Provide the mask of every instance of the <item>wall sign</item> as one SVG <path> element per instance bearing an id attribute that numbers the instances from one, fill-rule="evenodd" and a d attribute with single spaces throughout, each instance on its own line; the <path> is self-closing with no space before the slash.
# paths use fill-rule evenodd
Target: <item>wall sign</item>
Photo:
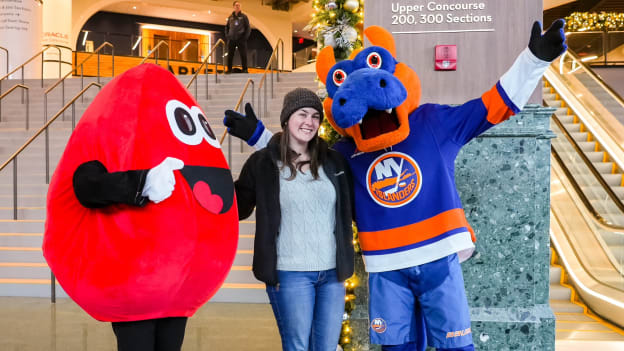
<path id="1" fill-rule="evenodd" d="M 9 71 L 23 63 L 41 50 L 42 24 L 42 7 L 39 2 L 31 0 L 0 0 L 0 45 L 9 50 L 10 54 Z M 39 78 L 41 69 L 36 62 L 26 66 L 24 70 L 24 78 Z M 3 52 L 0 58 L 0 76 L 5 75 L 5 56 Z M 12 75 L 11 79 L 21 78 L 21 71 Z"/>
<path id="2" fill-rule="evenodd" d="M 387 3 L 388 8 L 386 12 L 389 17 L 388 21 L 391 32 L 397 34 L 440 33 L 467 32 L 481 32 L 494 31 L 494 17 L 487 2 L 457 1 L 450 1 L 440 0 L 436 1 L 426 0 L 404 0 L 402 1 L 393 1 Z"/>

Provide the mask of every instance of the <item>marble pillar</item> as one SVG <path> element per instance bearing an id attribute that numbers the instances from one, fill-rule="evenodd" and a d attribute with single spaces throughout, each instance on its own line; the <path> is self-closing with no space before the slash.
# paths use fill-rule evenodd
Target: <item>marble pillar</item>
<path id="1" fill-rule="evenodd" d="M 477 235 L 476 251 L 472 258 L 462 264 L 467 294 L 471 311 L 473 339 L 476 349 L 497 351 L 516 350 L 554 351 L 555 335 L 555 317 L 549 306 L 549 207 L 550 185 L 550 139 L 555 136 L 549 129 L 549 118 L 554 109 L 529 104 L 522 112 L 478 137 L 463 148 L 456 160 L 456 182 L 468 220 Z M 356 292 L 356 307 L 351 316 L 351 322 L 354 332 L 352 343 L 356 350 L 379 350 L 378 346 L 368 344 L 368 326 L 366 274 L 359 258 L 357 271 L 361 282 Z"/>

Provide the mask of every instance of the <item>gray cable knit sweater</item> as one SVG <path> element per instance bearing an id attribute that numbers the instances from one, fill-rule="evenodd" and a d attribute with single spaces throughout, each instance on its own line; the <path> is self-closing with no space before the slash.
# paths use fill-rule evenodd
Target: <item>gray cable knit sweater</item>
<path id="1" fill-rule="evenodd" d="M 286 167 L 280 171 L 280 198 L 281 218 L 279 235 L 277 239 L 277 269 L 289 271 L 318 271 L 336 268 L 336 239 L 334 234 L 336 197 L 335 190 L 323 169 L 319 167 L 319 179 L 315 181 L 309 169 L 306 173 L 299 172 L 293 180 L 286 180 L 290 175 L 290 170 Z"/>

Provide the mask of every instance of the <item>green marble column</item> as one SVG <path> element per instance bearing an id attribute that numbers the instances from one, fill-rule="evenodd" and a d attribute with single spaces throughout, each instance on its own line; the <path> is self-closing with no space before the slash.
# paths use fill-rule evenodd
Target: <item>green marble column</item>
<path id="1" fill-rule="evenodd" d="M 490 350 L 494 351 L 517 350 L 554 351 L 555 335 L 555 318 L 548 304 L 549 290 L 549 206 L 550 184 L 550 139 L 555 136 L 549 129 L 549 118 L 554 110 L 536 105 L 527 105 L 523 111 L 505 122 L 491 129 L 465 146 L 456 159 L 456 182 L 468 220 L 477 235 L 476 251 L 474 256 L 462 264 L 466 289 L 471 311 L 473 339 L 477 350 Z M 356 291 L 356 307 L 350 318 L 354 332 L 352 343 L 356 350 L 379 350 L 378 346 L 368 344 L 368 327 L 366 274 L 359 258 L 357 272 L 360 278 L 360 285 Z"/>

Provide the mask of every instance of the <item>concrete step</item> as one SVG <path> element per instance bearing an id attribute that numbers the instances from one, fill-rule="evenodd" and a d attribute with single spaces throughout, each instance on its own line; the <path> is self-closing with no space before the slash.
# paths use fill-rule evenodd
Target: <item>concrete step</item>
<path id="1" fill-rule="evenodd" d="M 0 233 L 0 247 L 41 247 L 43 239 L 43 233 Z M 0 257 L 0 262 L 2 259 Z"/>
<path id="2" fill-rule="evenodd" d="M 35 297 L 50 297 L 51 292 L 49 277 L 47 280 L 43 279 L 40 280 L 26 279 L 19 280 L 17 279 L 9 281 L 20 281 L 19 283 L 11 283 L 9 282 L 0 284 L 0 296 L 12 296 Z M 56 298 L 67 298 L 67 295 L 58 283 L 56 286 Z"/>
<path id="3" fill-rule="evenodd" d="M 574 116 L 572 115 L 567 115 L 563 116 L 558 116 L 558 118 L 562 123 L 565 126 L 569 124 L 573 124 L 574 122 Z"/>
<path id="4" fill-rule="evenodd" d="M 549 295 L 551 300 L 565 300 L 569 301 L 571 297 L 571 290 L 558 284 L 550 284 L 550 291 Z"/>
<path id="5" fill-rule="evenodd" d="M 0 233 L 44 233 L 44 220 L 14 220 L 0 219 Z"/>
<path id="6" fill-rule="evenodd" d="M 573 139 L 578 142 L 588 141 L 588 133 L 586 132 L 571 132 L 570 134 Z"/>
<path id="7" fill-rule="evenodd" d="M 31 263 L 46 263 L 42 253 L 41 247 L 37 248 L 26 248 L 4 247 L 0 247 L 1 259 L 2 262 L 20 263 L 26 262 Z"/>
<path id="8" fill-rule="evenodd" d="M 550 306 L 554 313 L 583 313 L 583 308 L 575 304 L 568 300 L 555 300 L 551 299 L 549 302 Z"/>
<path id="9" fill-rule="evenodd" d="M 43 263 L 16 263 L 18 262 L 4 263 L 0 262 L 0 282 L 4 279 L 50 279 L 51 273 L 50 269 L 47 264 Z"/>
<path id="10" fill-rule="evenodd" d="M 550 268 L 550 275 L 549 273 L 550 279 L 550 283 L 553 284 L 557 284 L 560 282 L 561 276 L 561 272 L 562 272 L 560 267 L 556 267 L 551 265 Z"/>
<path id="11" fill-rule="evenodd" d="M 17 218 L 27 220 L 41 219 L 45 219 L 46 213 L 45 207 L 41 206 L 42 207 L 18 207 L 17 212 Z M 14 211 L 12 207 L 0 207 L 0 219 L 14 219 Z"/>

